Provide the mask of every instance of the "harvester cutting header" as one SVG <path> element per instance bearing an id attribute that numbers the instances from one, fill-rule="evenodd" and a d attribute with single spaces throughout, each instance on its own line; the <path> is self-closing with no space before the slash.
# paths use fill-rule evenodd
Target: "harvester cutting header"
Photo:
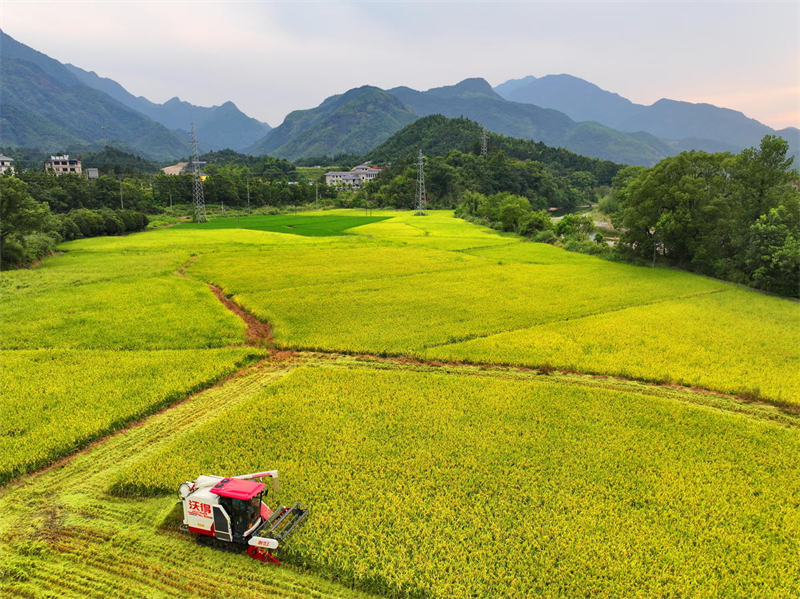
<path id="1" fill-rule="evenodd" d="M 214 539 L 229 547 L 228 543 L 245 547 L 250 556 L 261 561 L 281 564 L 271 552 L 281 547 L 308 515 L 308 511 L 297 502 L 291 507 L 283 506 L 272 511 L 265 502 L 268 490 L 266 484 L 257 480 L 271 477 L 274 491 L 279 488 L 278 471 L 273 470 L 225 478 L 217 476 L 200 476 L 196 480 L 182 483 L 179 488 L 184 517 L 180 530 Z"/>

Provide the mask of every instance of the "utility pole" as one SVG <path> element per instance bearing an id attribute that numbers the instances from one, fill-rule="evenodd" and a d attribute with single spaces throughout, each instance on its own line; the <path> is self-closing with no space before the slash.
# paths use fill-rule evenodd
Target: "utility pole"
<path id="1" fill-rule="evenodd" d="M 482 127 L 481 142 L 481 151 L 480 156 L 484 158 L 487 154 L 488 146 L 488 131 L 485 126 Z"/>
<path id="2" fill-rule="evenodd" d="M 653 246 L 654 244 L 653 252 L 653 257 L 652 268 L 655 268 L 656 260 L 656 249 L 657 249 L 655 233 L 655 229 L 654 228 L 653 235 Z"/>
<path id="3" fill-rule="evenodd" d="M 172 194 L 170 191 L 169 196 L 170 203 L 170 207 L 171 209 L 173 205 L 172 200 Z"/>
<path id="4" fill-rule="evenodd" d="M 315 209 L 318 209 L 318 202 L 319 198 L 318 193 L 318 183 L 319 182 L 315 183 Z"/>
<path id="5" fill-rule="evenodd" d="M 417 195 L 416 196 L 416 210 L 415 214 L 420 216 L 425 214 L 426 196 L 424 174 L 424 156 L 421 149 L 419 151 L 417 164 L 418 170 Z"/>
<path id="6" fill-rule="evenodd" d="M 195 205 L 195 222 L 202 223 L 207 221 L 202 183 L 200 176 L 199 159 L 198 144 L 195 133 L 195 127 L 193 122 L 190 131 L 192 150 L 192 165 L 193 177 L 192 181 L 193 189 L 193 197 Z"/>
<path id="7" fill-rule="evenodd" d="M 120 179 L 120 203 L 121 209 L 125 210 L 124 209 L 123 194 L 123 182 L 121 177 Z"/>
<path id="8" fill-rule="evenodd" d="M 249 180 L 249 176 L 246 180 L 247 194 L 247 210 L 249 216 L 251 214 L 250 205 L 250 195 Z"/>

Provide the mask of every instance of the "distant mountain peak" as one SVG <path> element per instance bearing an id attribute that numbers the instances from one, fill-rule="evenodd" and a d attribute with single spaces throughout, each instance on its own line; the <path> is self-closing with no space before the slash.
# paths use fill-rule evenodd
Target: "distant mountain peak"
<path id="1" fill-rule="evenodd" d="M 510 79 L 492 89 L 502 97 L 507 99 L 511 93 L 537 79 L 534 75 L 529 75 L 519 79 Z"/>
<path id="2" fill-rule="evenodd" d="M 462 98 L 478 96 L 484 96 L 497 99 L 501 98 L 492 88 L 488 81 L 482 78 L 467 78 L 454 85 L 440 87 L 427 90 L 428 94 L 443 98 L 452 97 L 457 97 Z"/>

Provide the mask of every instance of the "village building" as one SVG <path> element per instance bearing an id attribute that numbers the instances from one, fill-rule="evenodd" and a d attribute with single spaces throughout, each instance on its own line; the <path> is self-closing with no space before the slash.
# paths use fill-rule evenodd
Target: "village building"
<path id="1" fill-rule="evenodd" d="M 45 163 L 45 170 L 53 171 L 56 175 L 69 174 L 82 174 L 81 160 L 77 159 L 70 159 L 69 155 L 60 155 L 58 156 L 51 156 L 50 160 Z"/>
<path id="2" fill-rule="evenodd" d="M 14 169 L 13 163 L 14 161 L 13 159 L 4 155 L 0 154 L 0 174 L 4 174 L 8 171 L 13 173 Z"/>
<path id="3" fill-rule="evenodd" d="M 332 171 L 325 173 L 326 185 L 333 186 L 348 186 L 354 189 L 362 188 L 365 183 L 374 179 L 382 172 L 383 167 L 374 167 L 367 163 L 359 165 L 348 171 Z"/>

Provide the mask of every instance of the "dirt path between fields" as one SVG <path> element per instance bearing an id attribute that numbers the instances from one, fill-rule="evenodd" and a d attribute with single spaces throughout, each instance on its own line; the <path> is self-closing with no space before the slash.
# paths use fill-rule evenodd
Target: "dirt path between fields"
<path id="1" fill-rule="evenodd" d="M 269 323 L 263 321 L 245 310 L 226 295 L 221 288 L 206 282 L 207 286 L 215 296 L 226 308 L 237 316 L 245 323 L 247 340 L 245 345 L 272 348 L 272 329 Z M 185 271 L 199 258 L 195 254 L 175 271 L 176 275 L 184 279 L 198 280 L 188 276 Z M 274 357 L 282 357 L 294 352 L 272 352 Z"/>
<path id="2" fill-rule="evenodd" d="M 296 350 L 272 351 L 273 356 L 291 356 L 295 351 L 333 358 L 347 356 L 377 362 L 388 362 L 413 365 L 446 368 L 472 367 L 482 370 L 492 370 L 522 372 L 533 372 L 545 375 L 553 373 L 578 376 L 596 380 L 600 379 L 613 380 L 656 388 L 671 389 L 722 398 L 776 409 L 786 414 L 796 415 L 800 413 L 800 406 L 767 401 L 747 394 L 732 394 L 699 387 L 687 386 L 669 382 L 656 382 L 607 374 L 600 374 L 557 368 L 547 365 L 537 367 L 482 363 L 465 361 L 459 362 L 420 359 L 403 356 L 384 356 L 360 352 L 345 353 L 341 352 L 328 352 L 316 350 L 304 350 L 300 348 Z M 220 288 L 208 284 L 210 288 L 219 301 L 247 324 L 248 345 L 273 346 L 272 330 L 270 325 L 262 321 L 227 297 Z M 720 289 L 695 295 L 720 292 Z"/>
<path id="3" fill-rule="evenodd" d="M 269 324 L 260 320 L 252 314 L 246 311 L 232 300 L 226 296 L 221 289 L 209 283 L 208 287 L 221 303 L 228 309 L 241 319 L 247 325 L 247 345 L 252 346 L 263 346 L 270 347 L 272 344 L 272 330 Z"/>

